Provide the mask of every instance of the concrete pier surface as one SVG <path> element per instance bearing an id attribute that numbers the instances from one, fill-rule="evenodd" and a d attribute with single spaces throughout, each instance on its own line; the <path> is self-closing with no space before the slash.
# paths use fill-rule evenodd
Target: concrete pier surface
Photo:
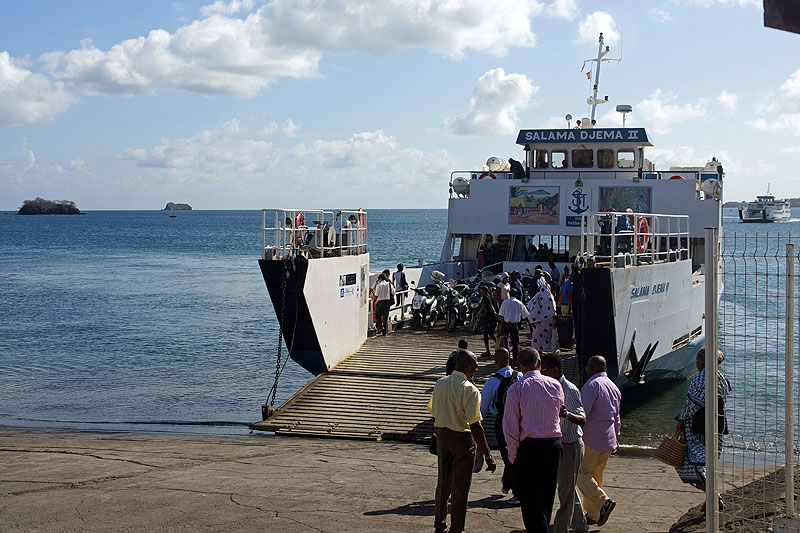
<path id="1" fill-rule="evenodd" d="M 433 498 L 436 481 L 436 460 L 423 445 L 406 443 L 287 437 L 259 434 L 237 437 L 127 433 L 90 433 L 44 429 L 0 428 L 0 531 L 215 531 L 340 532 L 395 531 L 404 533 L 433 530 Z M 704 494 L 680 482 L 673 469 L 649 457 L 611 457 L 604 479 L 606 489 L 618 503 L 607 524 L 599 530 L 609 532 L 666 532 L 688 509 L 702 503 Z M 473 477 L 466 531 L 523 531 L 520 508 L 509 506 L 500 491 L 500 474 L 481 472 Z"/>

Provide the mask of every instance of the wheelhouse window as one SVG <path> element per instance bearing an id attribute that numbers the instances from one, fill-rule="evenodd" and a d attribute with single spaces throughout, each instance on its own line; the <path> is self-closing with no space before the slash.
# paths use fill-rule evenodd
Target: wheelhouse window
<path id="1" fill-rule="evenodd" d="M 598 168 L 608 169 L 614 167 L 614 150 L 610 149 L 598 149 L 597 152 Z"/>
<path id="2" fill-rule="evenodd" d="M 553 150 L 551 154 L 551 160 L 553 169 L 561 169 L 566 168 L 567 164 L 567 152 L 564 150 Z"/>
<path id="3" fill-rule="evenodd" d="M 634 150 L 632 149 L 620 149 L 617 153 L 617 166 L 620 168 L 634 168 L 635 161 Z"/>
<path id="4" fill-rule="evenodd" d="M 572 168 L 593 168 L 593 150 L 589 149 L 573 149 L 572 152 Z"/>
<path id="5" fill-rule="evenodd" d="M 547 169 L 549 165 L 549 154 L 547 150 L 543 149 L 534 150 L 534 169 Z"/>

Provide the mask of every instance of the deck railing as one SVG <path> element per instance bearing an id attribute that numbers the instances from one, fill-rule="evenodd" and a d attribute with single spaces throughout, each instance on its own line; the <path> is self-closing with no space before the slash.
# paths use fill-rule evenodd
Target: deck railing
<path id="1" fill-rule="evenodd" d="M 367 252 L 367 213 L 362 210 L 343 210 L 338 212 L 319 210 L 281 209 L 262 209 L 262 259 L 280 259 L 301 255 L 311 258 L 356 255 Z"/>
<path id="2" fill-rule="evenodd" d="M 607 264 L 613 267 L 622 267 L 633 264 L 680 261 L 690 259 L 689 220 L 688 215 L 672 215 L 608 211 L 604 212 L 583 214 L 581 222 L 581 242 L 580 259 L 586 263 L 592 261 L 596 264 Z M 625 216 L 628 222 L 621 220 Z"/>

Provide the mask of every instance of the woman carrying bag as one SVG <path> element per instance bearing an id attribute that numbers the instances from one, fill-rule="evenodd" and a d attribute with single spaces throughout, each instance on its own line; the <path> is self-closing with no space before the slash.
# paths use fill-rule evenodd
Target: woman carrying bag
<path id="1" fill-rule="evenodd" d="M 696 363 L 698 373 L 692 378 L 683 410 L 677 417 L 676 429 L 679 433 L 680 438 L 687 444 L 687 449 L 682 466 L 676 469 L 679 476 L 684 483 L 690 484 L 701 490 L 706 491 L 706 461 L 705 426 L 705 349 L 701 349 L 697 354 Z M 718 369 L 718 431 L 720 435 L 728 433 L 727 424 L 725 417 L 725 403 L 731 387 L 726 377 Z M 724 354 L 718 350 L 718 363 L 722 363 L 724 359 Z M 721 496 L 719 502 L 720 510 L 724 507 Z M 721 453 L 721 439 L 717 452 Z"/>

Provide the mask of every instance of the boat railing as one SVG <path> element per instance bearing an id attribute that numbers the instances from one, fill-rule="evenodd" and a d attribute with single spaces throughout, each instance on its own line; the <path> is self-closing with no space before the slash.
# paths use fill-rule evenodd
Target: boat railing
<path id="1" fill-rule="evenodd" d="M 337 211 L 288 209 L 262 209 L 262 259 L 280 259 L 302 255 L 309 258 L 332 257 L 367 253 L 367 213 L 362 210 L 347 210 Z"/>
<path id="2" fill-rule="evenodd" d="M 581 246 L 579 260 L 586 265 L 618 267 L 665 262 L 690 260 L 689 216 L 685 215 L 674 215 L 608 211 L 583 214 L 581 222 Z"/>
<path id="3" fill-rule="evenodd" d="M 469 197 L 469 189 L 467 185 L 471 180 L 482 179 L 494 179 L 498 180 L 511 179 L 519 179 L 524 183 L 531 179 L 538 180 L 569 180 L 580 181 L 596 179 L 620 179 L 636 181 L 655 179 L 656 180 L 693 180 L 701 182 L 710 179 L 719 179 L 720 175 L 716 172 L 692 170 L 640 171 L 634 168 L 626 169 L 585 169 L 565 168 L 563 169 L 531 169 L 527 171 L 516 171 L 463 170 L 453 171 L 450 176 L 450 188 L 451 196 Z M 461 178 L 460 183 L 455 180 Z"/>

